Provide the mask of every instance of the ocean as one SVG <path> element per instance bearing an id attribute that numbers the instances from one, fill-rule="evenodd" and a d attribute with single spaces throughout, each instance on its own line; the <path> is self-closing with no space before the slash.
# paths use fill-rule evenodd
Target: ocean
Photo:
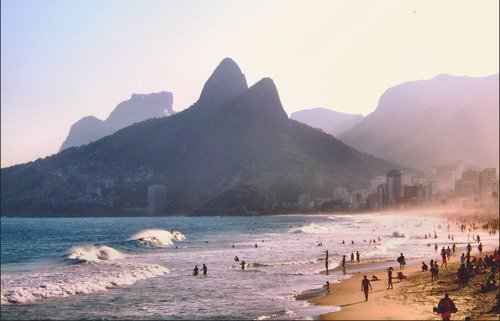
<path id="1" fill-rule="evenodd" d="M 439 247 L 451 245 L 445 219 L 434 216 L 387 214 L 324 215 L 292 215 L 237 217 L 191 217 L 83 218 L 1 218 L 1 319 L 77 319 L 81 320 L 118 319 L 249 319 L 256 320 L 317 319 L 321 314 L 337 311 L 339 307 L 325 307 L 312 305 L 304 300 L 296 300 L 297 295 L 321 294 L 326 281 L 333 283 L 350 276 L 338 271 L 330 271 L 330 275 L 325 275 L 325 250 L 329 250 L 329 269 L 339 266 L 343 253 L 350 261 L 350 253 L 359 251 L 362 261 L 387 261 L 388 266 L 397 266 L 396 258 L 402 253 L 409 259 L 440 257 L 428 243 L 437 243 Z M 469 240 L 466 233 L 454 232 L 458 249 L 464 248 Z M 425 234 L 437 231 L 438 239 L 424 239 Z M 192 276 L 195 265 L 201 270 L 199 276 Z M 204 263 L 209 272 L 204 276 L 201 269 Z M 240 269 L 243 259 L 246 263 L 245 270 Z"/>

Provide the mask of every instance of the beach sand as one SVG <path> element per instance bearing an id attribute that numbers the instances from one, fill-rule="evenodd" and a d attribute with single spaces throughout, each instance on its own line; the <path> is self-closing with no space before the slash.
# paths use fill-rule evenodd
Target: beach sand
<path id="1" fill-rule="evenodd" d="M 466 316 L 471 316 L 473 320 L 499 320 L 498 310 L 490 311 L 496 303 L 497 290 L 486 293 L 479 293 L 479 282 L 485 282 L 487 274 L 477 276 L 472 278 L 467 286 L 459 290 L 455 278 L 460 262 L 459 253 L 452 257 L 447 268 L 440 268 L 438 281 L 430 282 L 430 272 L 421 272 L 421 260 L 410 260 L 403 271 L 409 278 L 403 281 L 393 280 L 394 289 L 387 290 L 387 275 L 386 268 L 392 265 L 394 278 L 399 270 L 399 264 L 395 261 L 382 263 L 385 267 L 380 269 L 381 263 L 353 264 L 348 264 L 348 273 L 354 273 L 351 278 L 330 285 L 330 291 L 328 295 L 310 300 L 313 304 L 341 307 L 341 311 L 329 313 L 321 316 L 321 320 L 441 320 L 441 316 L 431 310 L 447 292 L 455 303 L 459 311 L 452 315 L 452 320 L 464 320 Z M 367 302 L 361 289 L 361 281 L 365 274 L 369 280 L 374 275 L 382 280 L 371 282 L 373 290 L 369 292 L 369 298 Z M 490 253 L 484 252 L 483 256 Z"/>

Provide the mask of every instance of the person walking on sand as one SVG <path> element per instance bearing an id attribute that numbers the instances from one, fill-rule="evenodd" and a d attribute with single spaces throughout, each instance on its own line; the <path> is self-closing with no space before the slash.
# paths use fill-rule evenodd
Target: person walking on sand
<path id="1" fill-rule="evenodd" d="M 445 292 L 444 298 L 441 299 L 438 304 L 438 307 L 441 308 L 441 313 L 442 319 L 443 321 L 447 321 L 451 319 L 451 314 L 457 312 L 457 309 L 453 301 L 449 298 L 449 294 Z"/>
<path id="2" fill-rule="evenodd" d="M 365 295 L 365 301 L 368 301 L 368 297 L 369 289 L 372 290 L 372 287 L 370 281 L 368 280 L 366 275 L 365 274 L 361 283 L 361 288 Z"/>
<path id="3" fill-rule="evenodd" d="M 447 265 L 447 257 L 445 248 L 443 247 L 441 252 L 442 262 L 441 267 L 445 266 L 446 269 Z"/>
<path id="4" fill-rule="evenodd" d="M 360 256 L 359 251 L 356 251 L 356 259 L 357 263 L 360 263 Z"/>
<path id="5" fill-rule="evenodd" d="M 392 277 L 392 273 L 393 269 L 394 268 L 390 267 L 387 269 L 388 277 L 388 288 L 386 289 L 393 289 Z"/>
<path id="6" fill-rule="evenodd" d="M 207 268 L 205 264 L 204 263 L 202 267 L 203 275 L 207 275 Z"/>

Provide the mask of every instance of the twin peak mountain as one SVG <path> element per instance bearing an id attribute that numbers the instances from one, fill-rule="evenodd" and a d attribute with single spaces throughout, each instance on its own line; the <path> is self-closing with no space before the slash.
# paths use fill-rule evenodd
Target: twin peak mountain
<path id="1" fill-rule="evenodd" d="M 87 145 L 69 148 L 55 155 L 29 163 L 2 169 L 2 215 L 17 216 L 43 216 L 72 215 L 76 216 L 127 215 L 123 208 L 147 207 L 147 187 L 154 184 L 166 185 L 166 204 L 160 214 L 242 214 L 250 212 L 277 213 L 282 212 L 282 203 L 296 202 L 300 193 L 307 193 L 316 198 L 330 198 L 333 189 L 340 184 L 350 189 L 367 185 L 372 177 L 382 174 L 396 165 L 370 155 L 361 153 L 322 131 L 290 119 L 284 111 L 274 82 L 269 78 L 264 78 L 249 88 L 244 75 L 233 60 L 226 58 L 218 66 L 205 84 L 197 102 L 190 107 L 172 116 L 147 120 L 127 127 Z M 115 188 L 105 188 L 98 198 L 86 198 L 81 195 L 86 187 L 99 188 L 108 180 L 113 180 Z"/>

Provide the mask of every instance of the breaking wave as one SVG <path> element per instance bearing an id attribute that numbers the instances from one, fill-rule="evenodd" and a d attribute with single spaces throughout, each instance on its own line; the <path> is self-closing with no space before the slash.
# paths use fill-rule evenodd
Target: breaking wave
<path id="1" fill-rule="evenodd" d="M 293 229 L 290 230 L 291 233 L 295 233 L 314 234 L 326 234 L 334 232 L 334 228 L 332 227 L 327 227 L 312 223 L 313 224 L 306 225 L 299 228 Z"/>
<path id="2" fill-rule="evenodd" d="M 278 262 L 280 261 L 274 262 L 262 263 L 258 262 L 254 262 L 247 264 L 247 266 L 252 267 L 266 267 L 279 266 L 296 265 L 313 264 L 318 263 L 318 259 L 304 259 L 306 260 L 290 261 L 286 261 Z"/>
<path id="3" fill-rule="evenodd" d="M 55 271 L 46 273 L 35 273 L 15 275 L 2 275 L 1 282 L 1 304 L 18 303 L 23 303 L 44 298 L 59 297 L 66 297 L 71 295 L 86 294 L 102 291 L 118 286 L 131 285 L 140 280 L 150 278 L 169 273 L 168 269 L 162 266 L 149 264 L 127 263 L 104 261 L 101 263 L 92 262 L 86 265 L 75 265 L 58 268 Z"/>
<path id="4" fill-rule="evenodd" d="M 79 246 L 74 246 L 69 249 L 67 254 L 65 254 L 65 258 L 69 260 L 74 260 L 88 262 L 107 261 L 111 261 L 124 258 L 124 255 L 120 252 L 108 246 L 102 245 L 103 246 L 91 245 L 83 245 Z"/>
<path id="5" fill-rule="evenodd" d="M 147 246 L 159 247 L 173 245 L 173 240 L 177 241 L 181 241 L 185 239 L 185 235 L 178 231 L 170 231 L 159 229 L 147 229 L 138 232 L 129 238 L 128 241 L 136 241 L 141 244 Z"/>

